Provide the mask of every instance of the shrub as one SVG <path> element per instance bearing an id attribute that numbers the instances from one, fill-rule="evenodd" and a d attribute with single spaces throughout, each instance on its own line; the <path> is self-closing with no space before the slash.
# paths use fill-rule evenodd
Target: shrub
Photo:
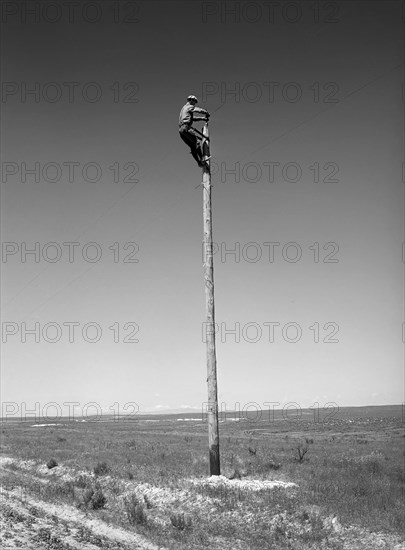
<path id="1" fill-rule="evenodd" d="M 183 513 L 173 513 L 170 515 L 170 519 L 172 526 L 181 531 L 185 530 L 186 529 L 190 529 L 192 524 L 192 521 L 190 516 Z"/>
<path id="2" fill-rule="evenodd" d="M 277 470 L 281 468 L 282 464 L 273 460 L 269 460 L 263 464 L 263 469 L 264 471 Z"/>
<path id="3" fill-rule="evenodd" d="M 148 509 L 152 508 L 153 506 L 153 505 L 148 496 L 147 495 L 143 495 L 144 501 L 147 508 Z"/>
<path id="4" fill-rule="evenodd" d="M 94 490 L 92 487 L 88 487 L 83 493 L 82 497 L 84 506 L 86 506 L 87 507 L 89 505 L 94 494 Z"/>
<path id="5" fill-rule="evenodd" d="M 37 531 L 36 537 L 40 540 L 49 543 L 52 537 L 52 533 L 51 533 L 50 529 L 42 527 Z"/>
<path id="6" fill-rule="evenodd" d="M 84 492 L 82 498 L 82 503 L 85 507 L 89 507 L 95 510 L 100 509 L 105 507 L 107 500 L 100 486 L 96 485 L 95 487 L 88 487 Z"/>
<path id="7" fill-rule="evenodd" d="M 91 508 L 95 510 L 100 509 L 105 507 L 107 500 L 105 496 L 102 491 L 101 487 L 96 487 L 91 499 Z"/>
<path id="8" fill-rule="evenodd" d="M 107 475 L 111 470 L 107 463 L 105 462 L 99 462 L 94 468 L 93 470 L 95 475 L 98 476 L 100 476 Z"/>
<path id="9" fill-rule="evenodd" d="M 24 522 L 25 518 L 23 515 L 22 515 L 17 511 L 11 508 L 3 508 L 3 509 L 2 513 L 6 516 L 5 517 L 10 519 L 14 521 L 15 522 Z"/>
<path id="10" fill-rule="evenodd" d="M 367 461 L 367 468 L 371 474 L 377 475 L 381 474 L 383 470 L 383 466 L 382 465 L 377 458 L 372 460 Z"/>
<path id="11" fill-rule="evenodd" d="M 79 541 L 85 541 L 89 542 L 92 540 L 93 536 L 93 532 L 89 528 L 84 526 L 85 525 L 79 525 L 77 529 L 77 532 L 76 537 L 77 537 Z"/>
<path id="12" fill-rule="evenodd" d="M 309 450 L 309 449 L 308 445 L 298 444 L 295 448 L 295 459 L 300 463 L 302 463 L 306 454 Z"/>
<path id="13" fill-rule="evenodd" d="M 134 493 L 128 497 L 124 498 L 124 505 L 128 520 L 131 525 L 142 524 L 147 524 L 147 515 L 143 504 Z"/>
<path id="14" fill-rule="evenodd" d="M 89 480 L 82 474 L 79 475 L 79 476 L 75 478 L 74 483 L 78 488 L 82 488 L 83 489 L 87 487 L 89 482 Z"/>
<path id="15" fill-rule="evenodd" d="M 57 467 L 58 465 L 57 461 L 53 458 L 51 458 L 47 463 L 48 470 L 49 469 L 51 469 Z"/>
<path id="16" fill-rule="evenodd" d="M 43 542 L 47 548 L 58 549 L 62 549 L 64 545 L 63 545 L 62 541 L 59 537 L 52 533 L 50 529 L 42 527 L 36 532 L 36 540 Z"/>

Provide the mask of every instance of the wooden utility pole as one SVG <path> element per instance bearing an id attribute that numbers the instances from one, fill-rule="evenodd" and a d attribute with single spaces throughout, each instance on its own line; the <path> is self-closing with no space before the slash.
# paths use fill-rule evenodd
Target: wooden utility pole
<path id="1" fill-rule="evenodd" d="M 210 475 L 220 475 L 219 437 L 218 418 L 217 375 L 216 363 L 215 330 L 214 288 L 213 265 L 212 228 L 211 184 L 210 161 L 208 160 L 203 163 L 203 204 L 204 238 L 203 244 L 204 248 L 204 270 L 206 305 L 206 324 L 205 328 L 207 359 L 208 409 L 207 407 L 208 419 L 209 461 Z M 210 150 L 208 124 L 206 123 L 203 129 L 203 134 L 205 138 L 202 143 L 202 150 L 205 159 L 210 156 Z"/>

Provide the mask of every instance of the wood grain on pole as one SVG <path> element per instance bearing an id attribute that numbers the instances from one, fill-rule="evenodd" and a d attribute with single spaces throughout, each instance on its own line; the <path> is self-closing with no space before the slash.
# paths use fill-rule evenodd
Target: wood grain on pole
<path id="1" fill-rule="evenodd" d="M 216 360 L 215 329 L 214 285 L 213 266 L 212 231 L 211 179 L 210 168 L 210 161 L 205 161 L 203 167 L 203 189 L 204 251 L 204 270 L 206 305 L 206 324 L 205 328 L 206 340 L 207 364 L 208 404 L 208 428 L 209 450 L 209 463 L 210 475 L 220 475 L 219 437 L 218 420 L 217 375 Z M 203 140 L 202 147 L 204 157 L 208 157 L 210 154 L 209 140 Z M 204 124 L 203 135 L 209 139 L 208 124 Z"/>

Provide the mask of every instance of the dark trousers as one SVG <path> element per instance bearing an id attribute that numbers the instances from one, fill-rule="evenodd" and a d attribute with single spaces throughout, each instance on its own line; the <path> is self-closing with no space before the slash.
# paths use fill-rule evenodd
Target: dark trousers
<path id="1" fill-rule="evenodd" d="M 203 154 L 202 156 L 202 151 L 200 142 L 201 138 L 197 132 L 190 126 L 182 125 L 179 129 L 179 133 L 182 140 L 190 147 L 191 153 L 193 157 L 200 166 Z"/>

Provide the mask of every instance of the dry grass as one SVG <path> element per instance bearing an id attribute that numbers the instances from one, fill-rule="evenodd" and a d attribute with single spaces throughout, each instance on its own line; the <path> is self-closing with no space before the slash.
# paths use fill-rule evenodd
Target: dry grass
<path id="1" fill-rule="evenodd" d="M 404 495 L 404 441 L 401 417 L 370 417 L 334 419 L 324 423 L 261 422 L 224 422 L 221 426 L 221 454 L 222 472 L 234 482 L 218 484 L 188 481 L 207 476 L 206 425 L 199 422 L 164 422 L 164 434 L 161 423 L 67 423 L 56 428 L 31 428 L 28 422 L 3 424 L 3 439 L 9 455 L 31 462 L 10 462 L 3 477 L 5 489 L 16 489 L 47 502 L 62 502 L 80 509 L 114 525 L 139 532 L 158 545 L 172 549 L 256 549 L 355 549 L 392 548 L 403 539 Z M 299 488 L 261 488 L 248 490 L 248 480 L 293 482 Z M 50 455 L 58 465 L 48 469 L 46 465 Z"/>

